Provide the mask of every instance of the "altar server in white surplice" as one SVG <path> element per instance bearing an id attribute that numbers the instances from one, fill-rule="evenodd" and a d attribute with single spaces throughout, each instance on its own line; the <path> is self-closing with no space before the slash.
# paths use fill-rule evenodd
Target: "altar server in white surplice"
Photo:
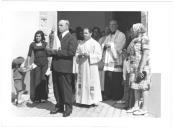
<path id="1" fill-rule="evenodd" d="M 90 29 L 86 28 L 84 30 L 84 41 L 79 44 L 76 52 L 78 67 L 79 70 L 77 78 L 76 91 L 76 103 L 88 105 L 98 105 L 99 102 L 102 101 L 101 91 L 99 74 L 98 67 L 98 63 L 101 59 L 102 56 L 101 47 L 99 43 L 91 37 L 92 34 Z"/>

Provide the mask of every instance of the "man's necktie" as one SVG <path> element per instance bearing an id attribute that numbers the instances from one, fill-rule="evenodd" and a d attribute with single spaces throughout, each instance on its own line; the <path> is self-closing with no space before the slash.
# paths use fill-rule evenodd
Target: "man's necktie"
<path id="1" fill-rule="evenodd" d="M 60 42 L 62 39 L 62 34 L 60 34 L 59 36 Z"/>

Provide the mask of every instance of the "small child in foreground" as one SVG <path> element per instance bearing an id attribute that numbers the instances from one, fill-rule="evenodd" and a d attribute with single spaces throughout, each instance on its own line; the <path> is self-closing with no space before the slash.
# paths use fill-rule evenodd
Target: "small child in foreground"
<path id="1" fill-rule="evenodd" d="M 21 95 L 23 94 L 24 89 L 23 84 L 24 86 L 24 80 L 26 72 L 30 70 L 29 68 L 25 68 L 21 66 L 24 62 L 25 61 L 23 57 L 17 57 L 17 58 L 13 60 L 12 64 L 13 74 L 14 87 L 16 91 L 16 93 L 15 104 L 17 105 L 22 103 Z"/>

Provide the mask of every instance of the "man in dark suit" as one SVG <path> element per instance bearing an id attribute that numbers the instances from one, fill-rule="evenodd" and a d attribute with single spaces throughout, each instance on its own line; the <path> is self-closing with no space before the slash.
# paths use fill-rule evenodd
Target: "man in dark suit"
<path id="1" fill-rule="evenodd" d="M 52 75 L 53 83 L 54 95 L 57 103 L 54 110 L 50 111 L 50 114 L 55 114 L 59 112 L 61 112 L 63 113 L 63 117 L 65 117 L 69 116 L 72 112 L 72 100 L 73 96 L 72 89 L 72 74 L 73 60 L 73 56 L 75 56 L 75 54 L 77 46 L 77 42 L 75 38 L 69 33 L 69 21 L 67 20 L 60 20 L 59 23 L 60 40 L 61 44 L 61 49 L 59 50 L 52 50 L 48 49 L 47 51 L 49 55 L 53 57 L 52 62 L 51 68 L 52 70 Z"/>

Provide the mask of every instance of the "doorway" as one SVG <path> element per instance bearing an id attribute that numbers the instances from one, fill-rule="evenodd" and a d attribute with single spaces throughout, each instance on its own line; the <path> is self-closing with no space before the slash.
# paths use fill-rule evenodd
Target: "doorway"
<path id="1" fill-rule="evenodd" d="M 141 22 L 141 12 L 139 11 L 116 11 L 112 12 L 108 11 L 58 11 L 57 13 L 58 21 L 61 19 L 68 19 L 70 22 L 70 27 L 72 30 L 76 30 L 74 29 L 79 26 L 83 28 L 86 27 L 92 28 L 96 26 L 98 27 L 103 31 L 105 27 L 109 25 L 109 21 L 112 19 L 116 19 L 117 20 L 119 25 L 119 29 L 123 32 L 126 32 L 132 25 L 132 24 Z"/>
<path id="2" fill-rule="evenodd" d="M 139 11 L 134 11 L 128 12 L 130 11 L 126 12 L 128 11 L 122 11 L 118 12 L 112 12 L 112 18 L 117 20 L 119 25 L 119 29 L 123 32 L 125 33 L 126 31 L 130 29 L 131 26 L 135 23 L 141 23 L 141 12 Z"/>

